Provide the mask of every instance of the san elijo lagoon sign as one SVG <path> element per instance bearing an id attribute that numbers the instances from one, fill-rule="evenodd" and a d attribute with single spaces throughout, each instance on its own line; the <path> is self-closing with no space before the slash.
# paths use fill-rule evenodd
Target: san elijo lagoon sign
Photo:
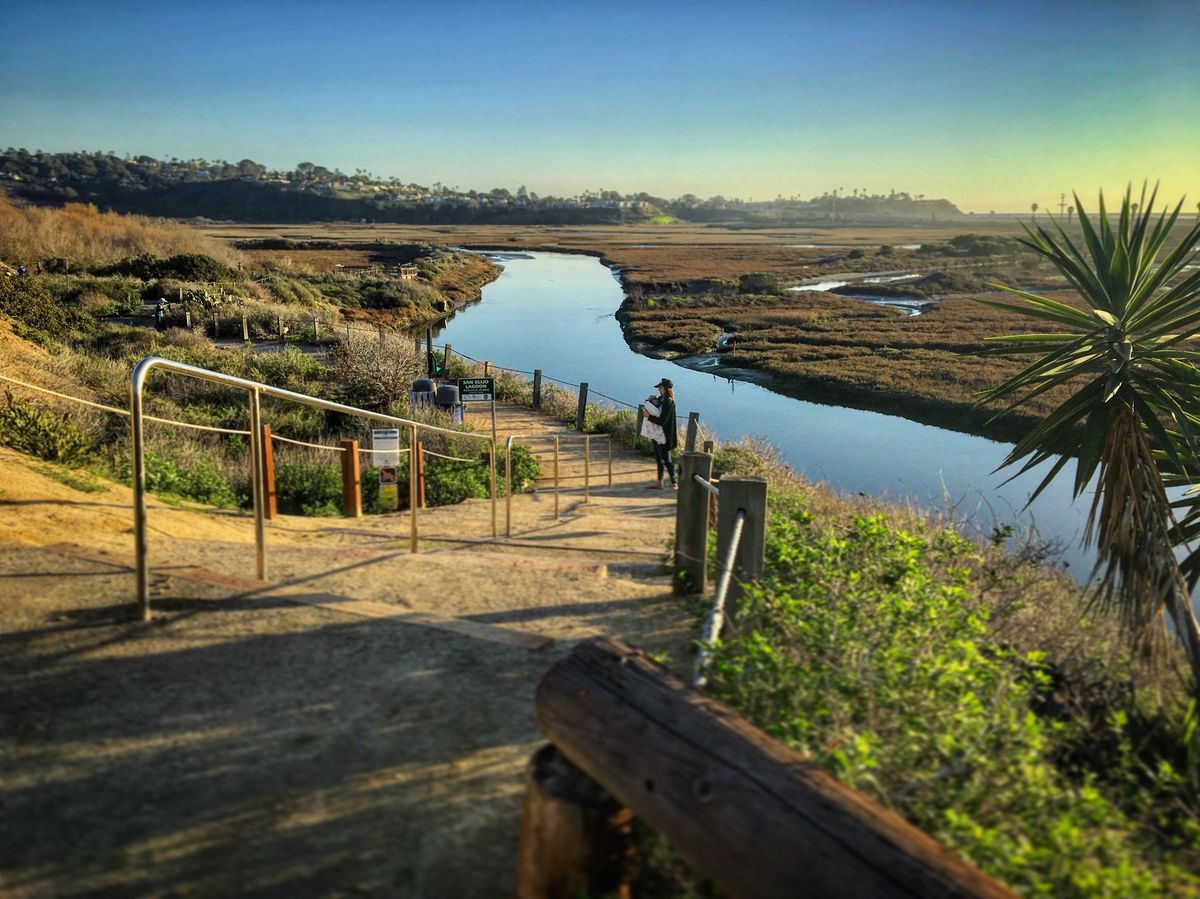
<path id="1" fill-rule="evenodd" d="M 459 398 L 461 402 L 486 401 L 495 401 L 494 377 L 480 377 L 478 378 L 458 378 Z"/>

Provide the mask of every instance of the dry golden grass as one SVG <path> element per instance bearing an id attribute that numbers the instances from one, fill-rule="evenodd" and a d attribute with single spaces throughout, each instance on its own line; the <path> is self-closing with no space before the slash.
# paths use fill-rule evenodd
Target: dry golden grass
<path id="1" fill-rule="evenodd" d="M 235 267 L 243 258 L 225 242 L 206 235 L 189 226 L 168 220 L 99 212 L 93 205 L 69 204 L 61 209 L 14 205 L 0 193 L 0 258 L 15 265 L 24 264 L 31 268 L 37 263 L 50 258 L 66 258 L 72 266 L 92 266 L 142 254 L 164 257 L 180 254 L 203 254 Z"/>

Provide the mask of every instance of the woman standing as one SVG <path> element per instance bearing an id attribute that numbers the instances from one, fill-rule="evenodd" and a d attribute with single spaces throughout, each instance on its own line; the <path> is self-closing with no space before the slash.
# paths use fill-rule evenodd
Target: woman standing
<path id="1" fill-rule="evenodd" d="M 677 447 L 676 424 L 676 409 L 673 390 L 673 381 L 664 377 L 656 386 L 659 395 L 648 397 L 643 407 L 646 412 L 646 420 L 655 427 L 647 429 L 657 466 L 657 482 L 651 489 L 664 489 L 664 468 L 669 476 L 672 488 L 677 489 L 675 469 L 670 456 L 671 451 Z"/>

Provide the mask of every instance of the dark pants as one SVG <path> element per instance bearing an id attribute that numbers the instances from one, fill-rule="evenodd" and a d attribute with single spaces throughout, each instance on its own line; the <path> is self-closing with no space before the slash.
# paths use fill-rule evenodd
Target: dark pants
<path id="1" fill-rule="evenodd" d="M 676 479 L 675 470 L 668 451 L 665 444 L 651 441 L 651 444 L 657 466 L 658 480 L 662 481 L 664 474 L 664 466 L 672 484 Z"/>

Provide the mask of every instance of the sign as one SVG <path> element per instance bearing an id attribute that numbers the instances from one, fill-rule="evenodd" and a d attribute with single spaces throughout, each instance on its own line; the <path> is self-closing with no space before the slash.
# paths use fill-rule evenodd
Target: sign
<path id="1" fill-rule="evenodd" d="M 394 468 L 400 464 L 400 448 L 399 429 L 373 429 L 371 447 L 374 452 L 373 464 L 381 468 L 387 467 Z"/>
<path id="2" fill-rule="evenodd" d="M 386 509 L 399 508 L 398 482 L 396 467 L 380 467 L 379 472 L 379 495 L 380 505 Z"/>
<path id="3" fill-rule="evenodd" d="M 481 378 L 458 378 L 459 398 L 461 402 L 482 401 L 495 401 L 494 377 L 483 377 Z"/>

